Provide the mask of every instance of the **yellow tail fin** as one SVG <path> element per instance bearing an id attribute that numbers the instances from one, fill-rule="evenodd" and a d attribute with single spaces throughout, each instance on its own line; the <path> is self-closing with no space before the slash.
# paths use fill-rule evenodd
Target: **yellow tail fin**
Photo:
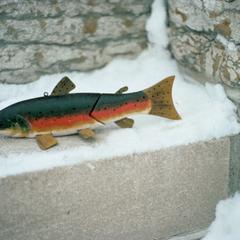
<path id="1" fill-rule="evenodd" d="M 149 113 L 150 114 L 159 116 L 175 120 L 177 120 L 181 119 L 180 115 L 178 113 L 175 108 L 172 97 L 172 88 L 175 77 L 176 76 L 169 76 L 160 82 L 149 88 L 144 90 L 144 92 L 152 102 L 152 107 Z"/>

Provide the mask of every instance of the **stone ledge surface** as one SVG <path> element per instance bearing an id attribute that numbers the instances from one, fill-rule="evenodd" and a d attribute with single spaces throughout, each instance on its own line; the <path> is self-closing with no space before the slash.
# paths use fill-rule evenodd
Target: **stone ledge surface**
<path id="1" fill-rule="evenodd" d="M 170 148 L 147 153 L 96 161 L 89 161 L 74 166 L 60 167 L 48 170 L 7 177 L 0 179 L 0 239 L 9 240 L 60 239 L 105 240 L 111 239 L 118 240 L 134 240 L 167 239 L 184 233 L 195 232 L 206 228 L 214 218 L 215 206 L 220 199 L 226 198 L 228 194 L 229 168 L 229 154 L 230 142 L 228 137 L 221 139 Z"/>

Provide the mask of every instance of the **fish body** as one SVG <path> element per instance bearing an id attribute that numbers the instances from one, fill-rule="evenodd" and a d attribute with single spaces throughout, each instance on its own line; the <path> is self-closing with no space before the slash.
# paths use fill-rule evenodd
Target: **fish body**
<path id="1" fill-rule="evenodd" d="M 118 120 L 135 113 L 143 113 L 149 111 L 151 103 L 147 97 L 143 92 L 135 92 L 137 93 L 121 94 L 109 94 L 87 93 L 77 93 L 60 96 L 50 96 L 31 99 L 19 102 L 8 107 L 0 111 L 0 129 L 4 127 L 4 135 L 19 137 L 33 137 L 40 134 L 52 133 L 54 136 L 65 135 L 78 132 L 76 131 L 87 128 L 94 128 L 99 125 Z"/>
<path id="2" fill-rule="evenodd" d="M 38 134 L 50 133 L 51 131 L 55 135 L 60 135 L 64 133 L 72 132 L 74 128 L 83 128 L 95 123 L 96 121 L 89 115 L 100 94 L 76 93 L 78 94 L 69 94 L 61 96 L 48 96 L 31 99 L 19 102 L 8 107 L 0 111 L 0 130 L 2 122 L 6 135 L 18 137 L 33 137 Z"/>
<path id="3" fill-rule="evenodd" d="M 174 77 L 168 77 L 159 83 L 148 89 L 132 93 L 122 94 L 121 92 L 116 94 L 88 93 L 77 93 L 69 94 L 69 88 L 64 90 L 58 89 L 53 90 L 57 94 L 22 101 L 9 106 L 0 111 L 0 134 L 8 136 L 19 137 L 32 137 L 43 136 L 49 134 L 55 136 L 72 134 L 85 129 L 93 129 L 100 125 L 110 122 L 115 122 L 121 127 L 129 124 L 126 120 L 129 115 L 142 113 L 147 114 L 151 114 L 177 120 L 181 119 L 174 106 L 172 98 L 172 88 Z M 61 82 L 57 88 L 65 86 L 65 82 Z"/>

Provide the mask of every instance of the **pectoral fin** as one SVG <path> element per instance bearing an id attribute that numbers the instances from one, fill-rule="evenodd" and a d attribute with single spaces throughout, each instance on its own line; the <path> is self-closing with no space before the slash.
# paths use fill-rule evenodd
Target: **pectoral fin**
<path id="1" fill-rule="evenodd" d="M 43 150 L 46 150 L 58 144 L 57 140 L 54 138 L 52 134 L 46 134 L 42 135 L 37 135 L 36 138 L 38 146 Z"/>
<path id="2" fill-rule="evenodd" d="M 121 119 L 117 121 L 115 121 L 115 124 L 122 128 L 132 128 L 134 124 L 134 120 L 129 118 L 125 118 Z"/>
<path id="3" fill-rule="evenodd" d="M 92 129 L 88 128 L 87 129 L 83 129 L 79 130 L 79 134 L 82 138 L 86 139 L 93 138 L 95 135 L 95 133 Z"/>
<path id="4" fill-rule="evenodd" d="M 125 86 L 121 88 L 114 94 L 121 94 L 127 91 L 128 91 L 128 87 L 126 86 Z"/>
<path id="5" fill-rule="evenodd" d="M 20 115 L 16 115 L 16 122 L 20 128 L 21 128 L 23 132 L 27 133 L 29 131 L 30 127 L 28 122 L 24 117 Z"/>
<path id="6" fill-rule="evenodd" d="M 67 94 L 75 88 L 75 84 L 67 77 L 66 76 L 62 78 L 55 87 L 52 92 L 51 95 L 56 96 L 64 95 Z"/>

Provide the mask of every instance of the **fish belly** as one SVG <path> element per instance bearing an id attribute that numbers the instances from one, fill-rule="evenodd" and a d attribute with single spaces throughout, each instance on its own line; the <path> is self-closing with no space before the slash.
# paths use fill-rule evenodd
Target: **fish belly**
<path id="1" fill-rule="evenodd" d="M 81 129 L 91 128 L 95 128 L 102 124 L 100 124 L 100 123 L 93 118 L 86 114 L 76 114 L 72 115 L 68 115 L 59 117 L 53 117 L 34 119 L 30 119 L 29 121 L 31 126 L 31 130 L 29 133 L 29 137 L 35 137 L 33 136 L 44 134 L 51 133 L 55 136 L 61 136 L 73 134 L 77 132 Z"/>

